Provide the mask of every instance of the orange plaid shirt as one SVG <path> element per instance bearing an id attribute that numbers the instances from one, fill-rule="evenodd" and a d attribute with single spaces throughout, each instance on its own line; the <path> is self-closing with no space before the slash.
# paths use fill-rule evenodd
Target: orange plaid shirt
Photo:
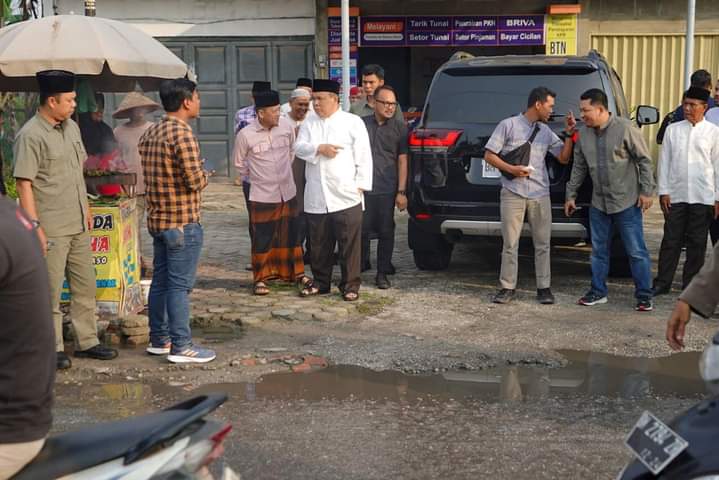
<path id="1" fill-rule="evenodd" d="M 158 232 L 174 228 L 180 228 L 188 223 L 200 223 L 201 191 L 208 185 L 208 178 L 202 167 L 199 150 L 199 145 L 189 125 L 183 121 L 173 117 L 166 116 L 159 123 L 152 126 L 141 137 L 138 146 L 141 157 L 146 189 L 146 201 L 148 216 L 148 230 Z"/>

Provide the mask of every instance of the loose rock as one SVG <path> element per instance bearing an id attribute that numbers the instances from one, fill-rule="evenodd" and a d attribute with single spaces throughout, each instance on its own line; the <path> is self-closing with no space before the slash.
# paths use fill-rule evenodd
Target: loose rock
<path id="1" fill-rule="evenodd" d="M 122 328 L 149 327 L 149 318 L 144 315 L 130 315 L 120 319 L 120 324 Z"/>
<path id="2" fill-rule="evenodd" d="M 148 344 L 149 342 L 149 333 L 144 335 L 130 336 L 125 339 L 125 342 L 129 345 L 135 346 Z"/>
<path id="3" fill-rule="evenodd" d="M 130 337 L 134 336 L 149 335 L 150 331 L 149 327 L 146 326 L 142 327 L 133 327 L 129 328 L 123 327 L 122 330 L 122 334 L 126 336 Z"/>
<path id="4" fill-rule="evenodd" d="M 273 310 L 271 313 L 272 316 L 276 318 L 287 319 L 285 320 L 290 320 L 292 319 L 292 315 L 293 315 L 297 312 L 294 310 L 284 309 L 281 309 L 277 310 Z"/>

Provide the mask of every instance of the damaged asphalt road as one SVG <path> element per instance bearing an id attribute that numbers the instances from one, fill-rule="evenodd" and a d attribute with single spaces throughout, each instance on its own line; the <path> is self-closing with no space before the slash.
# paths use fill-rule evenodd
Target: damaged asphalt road
<path id="1" fill-rule="evenodd" d="M 398 215 L 393 288 L 381 291 L 373 287 L 374 271 L 364 272 L 360 303 L 344 303 L 337 294 L 300 300 L 294 287 L 276 286 L 267 298 L 250 295 L 251 274 L 243 269 L 249 260 L 249 242 L 240 189 L 229 185 L 215 185 L 206 199 L 203 220 L 206 233 L 203 257 L 192 299 L 196 341 L 217 350 L 218 360 L 206 366 L 175 366 L 144 354 L 142 349 L 122 349 L 120 359 L 109 363 L 77 359 L 72 370 L 59 373 L 55 431 L 73 429 L 82 425 L 151 411 L 208 388 L 229 391 L 231 399 L 217 414 L 235 424 L 224 459 L 246 478 L 341 479 L 420 478 L 613 478 L 628 457 L 622 439 L 645 408 L 667 421 L 704 395 L 696 380 L 696 358 L 671 356 L 664 339 L 664 327 L 677 293 L 657 298 L 654 312 L 634 312 L 631 279 L 611 279 L 608 305 L 583 307 L 574 304 L 589 286 L 588 248 L 556 248 L 552 250 L 553 290 L 559 303 L 547 307 L 536 303 L 531 248 L 521 250 L 518 300 L 507 306 L 493 305 L 489 299 L 497 284 L 500 248 L 495 244 L 457 246 L 449 271 L 425 272 L 416 270 L 406 240 L 406 216 Z M 688 329 L 688 350 L 699 351 L 717 328 L 716 320 L 694 319 Z M 272 360 L 277 356 L 325 357 L 331 368 L 312 367 L 308 373 L 289 373 L 293 363 Z M 653 210 L 645 223 L 646 240 L 655 260 L 661 238 L 661 215 Z M 323 381 L 308 380 L 298 389 L 287 376 L 309 379 L 324 374 Z M 359 368 L 351 374 L 331 369 L 337 365 Z M 388 370 L 410 375 L 377 376 Z M 272 374 L 285 375 L 282 381 L 269 380 Z M 654 377 L 670 371 L 660 382 Z"/>

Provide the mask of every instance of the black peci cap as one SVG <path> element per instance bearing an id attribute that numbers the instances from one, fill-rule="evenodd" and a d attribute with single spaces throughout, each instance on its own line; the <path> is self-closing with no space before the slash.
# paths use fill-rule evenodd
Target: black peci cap
<path id="1" fill-rule="evenodd" d="M 313 83 L 313 92 L 328 92 L 332 93 L 339 94 L 340 90 L 340 84 L 334 80 L 322 79 L 315 79 Z"/>
<path id="2" fill-rule="evenodd" d="M 75 88 L 75 76 L 72 72 L 61 70 L 47 70 L 36 73 L 36 78 L 40 91 L 47 94 L 54 94 L 72 92 Z"/>
<path id="3" fill-rule="evenodd" d="M 258 92 L 255 97 L 255 108 L 257 109 L 276 106 L 280 104 L 280 100 L 278 91 L 269 90 L 267 91 Z"/>

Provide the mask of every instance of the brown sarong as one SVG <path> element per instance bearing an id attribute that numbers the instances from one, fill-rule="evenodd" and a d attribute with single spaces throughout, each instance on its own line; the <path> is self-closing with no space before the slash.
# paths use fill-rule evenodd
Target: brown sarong
<path id="1" fill-rule="evenodd" d="M 252 223 L 252 263 L 255 282 L 278 279 L 293 282 L 304 276 L 303 252 L 299 241 L 298 208 L 297 199 L 293 198 L 287 202 L 273 203 L 249 202 L 250 216 Z"/>

